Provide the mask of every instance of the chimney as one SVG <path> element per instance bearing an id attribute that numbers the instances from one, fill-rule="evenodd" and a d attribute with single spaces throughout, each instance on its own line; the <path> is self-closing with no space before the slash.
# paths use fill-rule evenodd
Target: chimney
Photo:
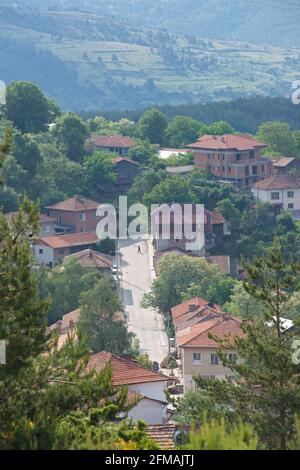
<path id="1" fill-rule="evenodd" d="M 60 321 L 58 321 L 56 325 L 57 325 L 57 330 L 60 335 L 62 331 L 62 322 Z"/>

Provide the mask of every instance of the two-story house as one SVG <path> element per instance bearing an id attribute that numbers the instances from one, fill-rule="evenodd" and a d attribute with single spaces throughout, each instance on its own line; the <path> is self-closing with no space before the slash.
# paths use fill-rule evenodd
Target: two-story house
<path id="1" fill-rule="evenodd" d="M 242 186 L 248 186 L 261 179 L 271 176 L 272 172 L 272 161 L 261 156 L 261 151 L 266 148 L 266 144 L 257 141 L 248 135 L 225 134 L 220 136 L 210 135 L 204 135 L 196 142 L 188 145 L 188 149 L 193 153 L 195 166 L 204 169 L 213 175 L 219 180 L 226 181 Z"/>
<path id="2" fill-rule="evenodd" d="M 181 359 L 184 390 L 184 392 L 194 387 L 194 382 L 193 377 L 198 376 L 219 379 L 235 379 L 231 369 L 223 366 L 217 354 L 218 346 L 214 339 L 209 336 L 211 334 L 221 339 L 228 337 L 232 337 L 232 347 L 228 347 L 226 351 L 229 361 L 236 361 L 237 357 L 235 352 L 233 343 L 236 336 L 243 336 L 244 333 L 241 328 L 242 320 L 223 313 L 220 306 L 197 297 L 176 306 L 172 308 L 172 316 L 175 330 L 176 344 Z"/>
<path id="3" fill-rule="evenodd" d="M 251 191 L 255 198 L 263 202 L 269 202 L 281 210 L 281 209 L 290 211 L 294 218 L 299 218 L 300 214 L 300 178 L 288 173 L 286 174 L 277 174 L 267 179 L 258 182 L 252 185 Z"/>
<path id="4" fill-rule="evenodd" d="M 115 153 L 121 155 L 119 156 L 124 156 L 128 155 L 129 150 L 134 147 L 136 143 L 134 139 L 128 136 L 116 135 L 104 136 L 106 135 L 91 135 L 87 142 L 86 147 L 87 151 L 92 152 L 97 149 L 107 152 Z"/>
<path id="5" fill-rule="evenodd" d="M 74 233 L 95 232 L 99 219 L 97 216 L 97 209 L 100 204 L 84 197 L 76 195 L 66 200 L 59 202 L 53 205 L 46 207 L 47 215 L 48 216 L 56 220 L 55 228 L 56 232 L 61 234 Z"/>
<path id="6" fill-rule="evenodd" d="M 167 250 L 174 249 L 183 250 L 188 254 L 192 254 L 198 256 L 204 256 L 210 248 L 223 241 L 223 237 L 231 235 L 231 226 L 219 212 L 213 212 L 204 209 L 202 214 L 197 212 L 197 205 L 191 203 L 188 208 L 183 204 L 176 205 L 176 210 L 171 210 L 172 204 L 165 204 L 156 209 L 152 215 L 153 241 L 155 252 L 161 252 Z M 201 237 L 201 242 L 198 248 L 191 249 L 187 246 L 197 232 Z"/>

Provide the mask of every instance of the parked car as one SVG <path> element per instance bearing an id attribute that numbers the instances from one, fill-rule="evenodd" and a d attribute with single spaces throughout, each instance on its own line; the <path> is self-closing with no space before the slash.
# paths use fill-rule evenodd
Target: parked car
<path id="1" fill-rule="evenodd" d="M 111 272 L 113 276 L 116 276 L 118 273 L 118 266 L 114 264 L 111 269 Z"/>

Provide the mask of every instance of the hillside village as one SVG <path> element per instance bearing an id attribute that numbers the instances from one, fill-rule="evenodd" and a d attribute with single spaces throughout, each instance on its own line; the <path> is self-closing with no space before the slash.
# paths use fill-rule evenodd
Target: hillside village
<path id="1" fill-rule="evenodd" d="M 264 334 L 266 347 L 275 348 L 273 333 L 289 342 L 299 334 L 300 299 L 296 281 L 290 282 L 284 276 L 299 276 L 300 244 L 300 156 L 299 131 L 294 131 L 284 122 L 263 123 L 254 135 L 240 133 L 224 120 L 207 125 L 186 116 L 178 116 L 170 120 L 158 109 L 148 109 L 136 123 L 127 119 L 109 121 L 100 116 L 85 120 L 73 113 L 64 113 L 34 85 L 26 82 L 15 82 L 7 88 L 7 105 L 0 122 L 1 140 L 10 139 L 1 171 L 0 203 L 2 207 L 1 223 L 7 239 L 27 240 L 28 247 L 29 283 L 34 281 L 32 295 L 45 304 L 47 353 L 71 359 L 75 349 L 84 343 L 88 353 L 82 374 L 78 376 L 78 395 L 71 400 L 81 412 L 113 404 L 115 408 L 111 422 L 119 425 L 126 418 L 134 428 L 141 419 L 145 427 L 140 431 L 148 443 L 163 449 L 174 449 L 182 444 L 192 428 L 191 414 L 199 425 L 203 411 L 217 415 L 219 402 L 214 398 L 215 407 L 206 408 L 200 399 L 199 390 L 218 394 L 224 386 L 224 401 L 230 388 L 240 386 L 242 395 L 247 393 L 248 379 L 243 365 L 248 361 L 240 355 L 251 334 Z M 130 205 L 137 203 L 165 205 L 204 204 L 204 245 L 199 249 L 187 250 L 185 236 L 178 237 L 173 218 L 169 238 L 164 240 L 152 235 L 138 239 L 99 239 L 97 228 L 100 220 L 98 209 L 108 202 L 117 208 L 119 195 L 127 196 Z M 102 397 L 96 397 L 94 382 L 90 402 L 85 402 L 80 390 L 84 380 L 99 380 L 98 373 L 106 385 L 101 386 Z M 289 365 L 289 376 L 284 379 L 293 384 L 288 392 L 295 396 L 294 411 L 299 405 L 299 384 L 296 378 L 298 367 Z M 271 436 L 259 427 L 256 431 L 264 445 L 283 445 L 282 435 L 273 430 Z M 272 393 L 265 384 L 270 376 L 259 378 L 257 374 L 249 382 L 249 387 L 260 387 L 267 401 Z M 54 372 L 48 379 L 57 392 L 71 380 Z M 29 93 L 33 98 L 32 108 L 25 115 L 22 101 Z M 248 353 L 253 355 L 253 371 L 263 361 L 250 345 Z M 21 201 L 24 196 L 35 202 L 38 213 L 31 208 Z M 232 399 L 219 405 L 230 414 Z M 273 271 L 283 276 L 274 285 Z M 271 294 L 278 295 L 276 309 Z M 30 310 L 24 300 L 24 314 Z M 290 260 L 290 253 L 294 255 L 295 265 Z M 36 356 L 44 349 L 40 345 Z M 190 407 L 195 398 L 195 409 Z"/>

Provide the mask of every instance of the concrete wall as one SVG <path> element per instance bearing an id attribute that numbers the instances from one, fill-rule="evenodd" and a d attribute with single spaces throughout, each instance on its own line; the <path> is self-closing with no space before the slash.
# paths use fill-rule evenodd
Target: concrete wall
<path id="1" fill-rule="evenodd" d="M 229 376 L 233 376 L 234 374 L 229 368 L 225 368 L 222 364 L 220 360 L 218 365 L 211 365 L 211 354 L 217 351 L 213 348 L 182 348 L 180 351 L 181 353 L 183 369 L 184 391 L 194 387 L 193 376 L 197 375 L 204 376 L 213 376 L 219 379 L 224 379 Z M 193 364 L 193 353 L 201 353 L 201 357 L 202 359 L 201 364 Z M 227 353 L 234 353 L 234 350 L 227 350 Z"/>
<path id="2" fill-rule="evenodd" d="M 166 387 L 167 381 L 160 381 L 156 382 L 145 383 L 135 384 L 130 384 L 127 389 L 137 392 L 139 392 L 146 397 L 152 398 L 157 400 L 161 400 L 165 401 L 166 397 L 164 391 Z"/>
<path id="3" fill-rule="evenodd" d="M 252 192 L 255 198 L 263 202 L 269 202 L 273 204 L 282 204 L 284 210 L 289 210 L 288 204 L 294 204 L 293 210 L 300 210 L 300 189 L 288 190 L 287 189 L 283 190 L 264 190 L 256 188 L 252 188 Z M 279 199 L 273 200 L 272 197 L 272 193 L 279 193 Z M 288 191 L 294 191 L 294 197 L 288 197 Z"/>
<path id="4" fill-rule="evenodd" d="M 151 400 L 147 398 L 143 399 L 135 406 L 128 412 L 128 418 L 135 422 L 140 419 L 144 421 L 148 424 L 164 424 L 166 421 L 166 414 L 167 406 L 157 401 Z"/>

